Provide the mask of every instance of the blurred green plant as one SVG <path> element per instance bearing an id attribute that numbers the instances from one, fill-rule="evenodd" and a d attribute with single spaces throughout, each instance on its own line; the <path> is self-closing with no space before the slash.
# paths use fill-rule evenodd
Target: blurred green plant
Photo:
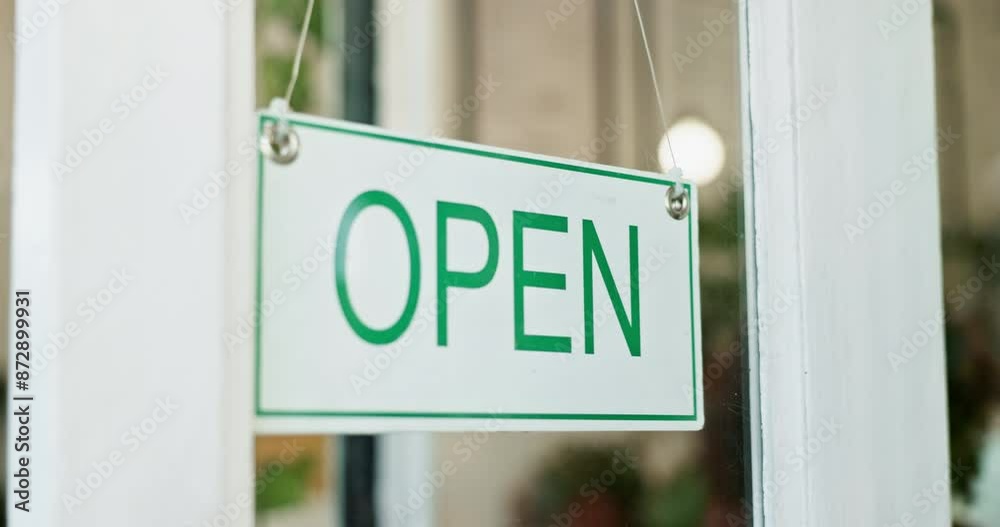
<path id="1" fill-rule="evenodd" d="M 260 58 L 260 66 L 263 72 L 262 79 L 262 87 L 258 91 L 258 95 L 262 100 L 258 101 L 259 105 L 266 106 L 273 97 L 283 97 L 288 84 L 293 63 L 292 58 L 278 55 L 270 55 Z M 291 107 L 297 110 L 307 110 L 311 105 L 313 99 L 312 88 L 312 71 L 306 62 L 302 63 L 296 87 L 290 101 Z"/>
<path id="2" fill-rule="evenodd" d="M 667 483 L 650 488 L 643 496 L 641 505 L 643 524 L 649 527 L 699 527 L 703 524 L 709 500 L 709 483 L 705 474 L 696 467 L 689 467 Z"/>
<path id="3" fill-rule="evenodd" d="M 265 464 L 258 470 L 255 484 L 256 494 L 256 512 L 262 512 L 298 504 L 306 500 L 309 478 L 316 468 L 316 461 L 309 457 L 301 457 L 290 464 L 282 466 L 282 470 L 276 474 L 270 474 L 266 468 L 271 464 Z"/>
<path id="4" fill-rule="evenodd" d="M 283 97 L 290 78 L 294 56 L 294 46 L 290 49 L 269 49 L 257 38 L 259 76 L 257 89 L 258 105 L 266 106 L 273 97 Z M 294 35 L 296 45 L 309 0 L 300 0 L 293 2 L 282 0 L 259 0 L 256 9 L 258 35 L 262 34 L 261 28 L 268 25 L 281 25 L 290 35 Z M 292 108 L 305 111 L 312 107 L 313 97 L 313 74 L 310 62 L 304 59 L 301 64 L 299 76 L 291 102 Z M 316 1 L 308 29 L 308 41 L 321 44 L 325 38 L 323 25 L 325 1 Z"/>
<path id="5" fill-rule="evenodd" d="M 643 483 L 638 470 L 623 464 L 623 456 L 629 456 L 627 447 L 623 445 L 618 448 L 571 447 L 559 453 L 542 466 L 534 481 L 522 492 L 519 509 L 519 525 L 527 527 L 548 527 L 556 518 L 584 527 L 599 525 L 605 527 L 641 525 L 637 512 L 638 504 L 642 494 Z M 615 478 L 601 480 L 605 472 L 611 472 Z M 629 469 L 619 474 L 614 469 L 625 466 Z"/>

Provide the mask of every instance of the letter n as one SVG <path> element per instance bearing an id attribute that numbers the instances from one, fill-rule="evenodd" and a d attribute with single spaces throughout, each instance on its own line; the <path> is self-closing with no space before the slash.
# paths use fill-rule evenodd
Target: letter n
<path id="1" fill-rule="evenodd" d="M 611 301 L 631 356 L 636 357 L 641 356 L 640 343 L 640 302 L 638 256 L 638 233 L 637 226 L 629 226 L 629 275 L 631 314 L 631 321 L 626 313 L 621 296 L 616 286 L 604 251 L 591 220 L 583 220 L 583 258 L 585 354 L 594 354 L 594 315 L 593 264 L 595 260 Z"/>

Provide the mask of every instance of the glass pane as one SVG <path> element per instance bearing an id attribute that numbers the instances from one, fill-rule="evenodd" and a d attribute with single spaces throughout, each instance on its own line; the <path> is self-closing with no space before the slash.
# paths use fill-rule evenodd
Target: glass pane
<path id="1" fill-rule="evenodd" d="M 706 421 L 704 431 L 696 433 L 495 433 L 435 434 L 433 470 L 453 464 L 458 469 L 436 493 L 436 525 L 443 526 L 696 526 L 749 524 L 746 388 L 744 356 L 741 138 L 737 16 L 730 1 L 647 1 L 641 3 L 676 154 L 687 175 L 701 183 L 702 302 Z M 470 141 L 645 170 L 660 170 L 664 135 L 632 2 L 589 1 L 475 0 L 465 8 L 464 68 L 456 73 L 470 95 L 484 77 L 502 84 L 453 128 L 456 136 Z M 539 188 L 536 198 L 557 199 L 558 190 Z M 609 378 L 604 391 L 629 380 Z"/>
<path id="2" fill-rule="evenodd" d="M 339 490 L 339 462 L 337 438 L 322 436 L 261 436 L 256 439 L 256 497 L 257 525 L 262 527 L 291 525 L 326 526 L 340 525 L 337 501 Z M 337 118 L 343 118 L 343 56 L 337 43 L 342 39 L 343 3 L 336 0 L 320 0 L 315 4 L 298 80 L 292 99 L 292 107 L 301 112 Z M 272 97 L 283 96 L 289 80 L 299 34 L 307 3 L 303 1 L 259 0 L 256 4 L 257 103 L 259 107 L 266 107 Z"/>
<path id="3" fill-rule="evenodd" d="M 939 162 L 943 239 L 946 355 L 951 457 L 951 482 L 954 524 L 964 526 L 1000 526 L 1000 330 L 1000 264 L 1000 106 L 994 93 L 1000 76 L 1000 4 L 993 2 L 934 2 L 934 20 L 939 134 L 937 146 L 913 156 L 911 169 L 923 171 Z M 919 348 L 919 340 L 937 329 L 922 326 L 903 347 Z"/>
<path id="4" fill-rule="evenodd" d="M 664 433 L 496 433 L 488 427 L 467 433 L 415 435 L 412 459 L 356 456 L 343 448 L 343 437 L 258 437 L 258 525 L 342 525 L 342 501 L 374 499 L 379 525 L 415 525 L 413 518 L 430 516 L 430 524 L 444 527 L 487 526 L 726 526 L 750 524 L 747 369 L 745 347 L 741 129 L 737 5 L 728 0 L 645 0 L 641 2 L 671 137 L 680 166 L 700 185 L 702 327 L 706 423 L 702 432 Z M 378 61 L 396 46 L 426 45 L 425 39 L 445 39 L 455 47 L 433 72 L 415 71 L 415 75 L 442 75 L 458 96 L 442 119 L 448 136 L 473 142 L 657 172 L 665 155 L 664 132 L 632 2 L 613 0 L 438 0 L 430 3 L 454 18 L 450 35 L 407 33 L 413 18 L 421 15 L 408 4 L 386 19 L 390 5 L 356 0 L 319 0 L 293 104 L 296 110 L 325 116 L 364 120 L 367 102 L 348 86 L 379 87 Z M 258 101 L 261 106 L 284 92 L 305 2 L 261 0 L 257 15 Z M 367 496 L 341 471 L 373 461 L 380 478 L 377 489 L 395 488 L 390 494 Z M 351 11 L 375 9 L 369 24 L 352 18 Z M 435 486 L 428 497 L 409 501 L 425 481 Z M 375 101 L 375 113 L 384 121 L 392 101 Z M 557 198 L 558 190 L 539 186 L 537 198 Z M 611 378 L 596 390 L 610 390 L 629 379 Z M 491 78 L 500 84 L 484 96 L 480 86 Z M 426 478 L 402 478 L 415 465 Z M 364 52 L 374 49 L 374 64 L 365 64 Z M 437 474 L 446 472 L 445 481 L 436 486 Z"/>

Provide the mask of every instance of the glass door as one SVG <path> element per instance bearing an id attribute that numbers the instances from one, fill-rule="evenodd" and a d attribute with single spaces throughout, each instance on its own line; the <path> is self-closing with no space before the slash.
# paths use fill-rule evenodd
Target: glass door
<path id="1" fill-rule="evenodd" d="M 705 410 L 704 430 L 693 432 L 508 433 L 490 421 L 466 433 L 390 434 L 371 437 L 259 437 L 257 443 L 259 525 L 591 526 L 725 526 L 751 524 L 749 421 L 752 396 L 748 375 L 743 208 L 743 163 L 739 55 L 739 15 L 733 2 L 655 1 L 640 1 L 673 146 L 687 175 L 700 188 L 701 302 Z M 634 6 L 630 2 L 598 1 L 475 0 L 411 3 L 343 0 L 318 3 L 294 107 L 305 112 L 374 123 L 397 131 L 447 137 L 493 146 L 655 172 L 670 164 Z M 259 2 L 257 25 L 259 104 L 263 107 L 287 80 L 287 60 L 302 13 L 299 3 Z M 554 179 L 525 196 L 526 207 L 543 208 L 560 197 L 562 183 Z M 610 378 L 595 390 L 612 390 L 629 379 Z M 279 460 L 289 450 L 301 450 L 290 464 Z"/>

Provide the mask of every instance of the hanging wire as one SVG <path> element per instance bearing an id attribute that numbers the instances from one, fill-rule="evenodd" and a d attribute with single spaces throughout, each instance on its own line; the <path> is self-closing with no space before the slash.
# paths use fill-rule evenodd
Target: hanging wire
<path id="1" fill-rule="evenodd" d="M 296 52 L 294 59 L 291 76 L 286 90 L 284 99 L 289 106 L 291 99 L 299 74 L 300 67 L 312 14 L 315 2 L 315 0 L 309 0 L 301 29 Z"/>
<path id="2" fill-rule="evenodd" d="M 283 98 L 273 98 L 270 104 L 270 111 L 277 115 L 276 123 L 265 124 L 260 141 L 260 149 L 266 157 L 279 164 L 288 164 L 295 160 L 300 150 L 300 145 L 298 136 L 289 124 L 287 115 L 292 107 L 290 103 L 299 74 L 315 0 L 309 0 L 300 33 L 289 82 Z"/>
<path id="3" fill-rule="evenodd" d="M 667 122 L 661 93 L 641 10 L 638 0 L 633 0 L 634 9 L 637 17 L 651 78 L 654 90 L 664 136 L 667 146 L 671 162 L 673 166 L 667 171 L 667 175 L 676 179 L 676 183 L 667 191 L 665 204 L 670 215 L 676 219 L 683 219 L 687 214 L 690 208 L 689 196 L 683 186 L 683 171 L 678 165 L 668 130 Z"/>

